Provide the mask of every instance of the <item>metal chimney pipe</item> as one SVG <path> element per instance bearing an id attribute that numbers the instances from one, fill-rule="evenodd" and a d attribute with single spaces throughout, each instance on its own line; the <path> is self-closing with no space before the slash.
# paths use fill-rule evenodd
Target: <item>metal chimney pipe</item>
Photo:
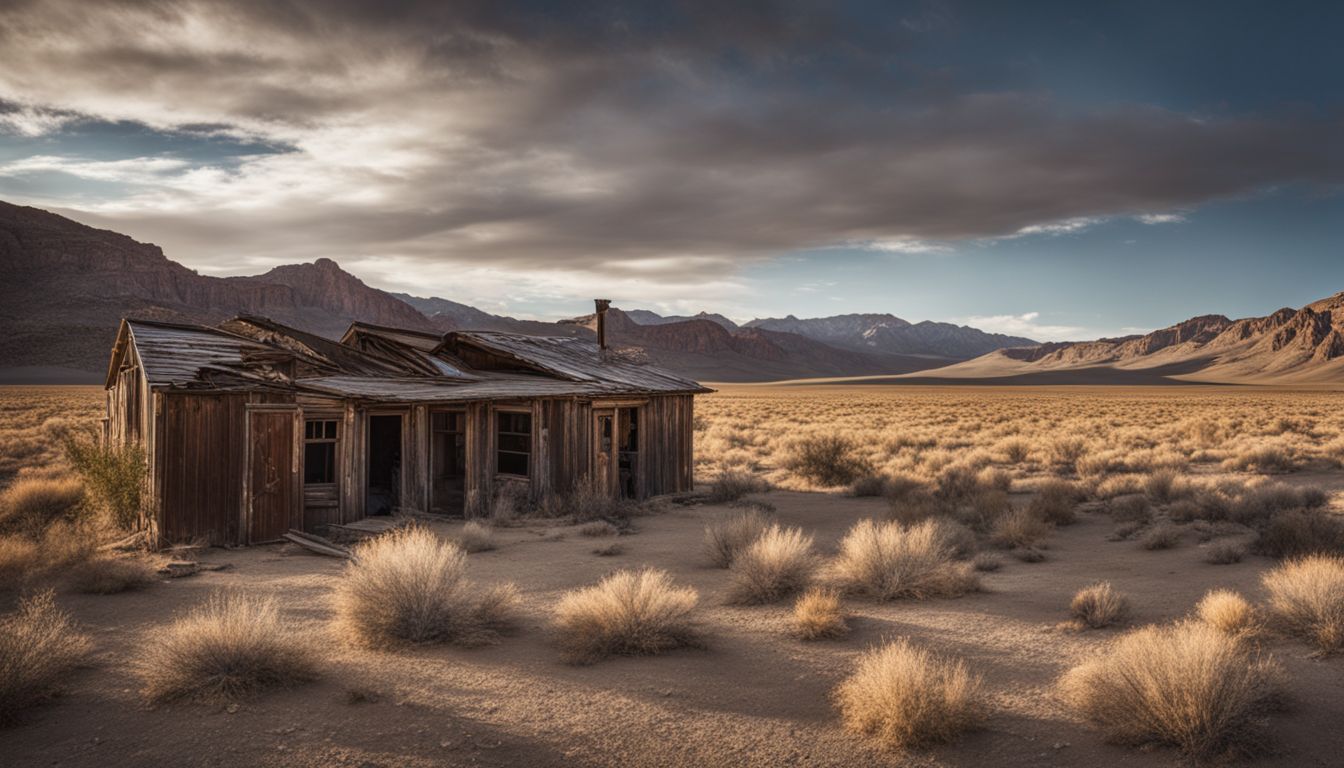
<path id="1" fill-rule="evenodd" d="M 598 345 L 601 350 L 605 350 L 607 346 L 606 341 L 605 315 L 610 305 L 610 300 L 606 299 L 595 299 L 596 313 L 596 330 Z"/>

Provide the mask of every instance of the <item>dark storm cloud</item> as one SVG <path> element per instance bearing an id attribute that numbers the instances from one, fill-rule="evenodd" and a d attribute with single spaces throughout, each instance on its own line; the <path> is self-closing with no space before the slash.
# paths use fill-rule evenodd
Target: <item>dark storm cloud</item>
<path id="1" fill-rule="evenodd" d="M 14 129 L 58 135 L 65 118 L 130 121 L 181 134 L 184 125 L 219 125 L 232 142 L 264 142 L 280 151 L 148 172 L 53 156 L 0 170 L 0 179 L 41 172 L 118 181 L 122 193 L 84 210 L 204 258 L 389 254 L 414 260 L 481 260 L 500 267 L 589 269 L 621 259 L 663 259 L 669 271 L 842 243 L 999 237 L 1051 222 L 1167 211 L 1294 181 L 1334 185 L 1344 179 L 1344 155 L 1330 150 L 1342 126 L 1338 115 L 1315 111 L 1195 112 L 1133 101 L 1072 103 L 1033 86 L 967 75 L 985 69 L 938 56 L 941 45 L 954 50 L 968 9 L 937 3 L 874 6 L 777 3 L 687 3 L 640 11 L 599 3 L 403 2 L 50 2 L 8 4 L 0 13 L 0 98 L 11 104 Z"/>

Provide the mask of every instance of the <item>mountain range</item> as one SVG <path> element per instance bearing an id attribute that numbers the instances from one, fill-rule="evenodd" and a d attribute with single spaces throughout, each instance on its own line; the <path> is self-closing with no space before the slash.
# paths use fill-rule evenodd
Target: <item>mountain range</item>
<path id="1" fill-rule="evenodd" d="M 169 259 L 160 248 L 115 232 L 90 227 L 47 211 L 0 202 L 0 353 L 0 381 L 61 382 L 100 381 L 119 320 L 128 316 L 174 322 L 216 324 L 239 313 L 257 314 L 335 339 L 354 321 L 439 332 L 456 329 L 498 330 L 545 335 L 593 335 L 591 317 L 548 322 L 495 315 L 451 299 L 392 293 L 369 286 L 331 260 L 280 266 L 255 277 L 204 276 Z M 666 318 L 647 310 L 611 310 L 607 316 L 611 344 L 641 348 L 650 360 L 705 380 L 731 381 L 905 373 L 937 367 L 969 358 L 968 350 L 1029 341 L 996 336 L 948 324 L 911 324 L 884 314 L 878 324 L 844 319 L 848 334 L 835 332 L 836 317 L 789 322 L 797 328 L 779 328 L 777 320 L 758 320 L 741 327 L 721 314 Z M 879 324 L 935 331 L 915 339 L 889 343 Z M 947 341 L 943 349 L 936 342 L 937 334 Z"/>
<path id="2" fill-rule="evenodd" d="M 851 314 L 820 318 L 762 318 L 741 324 L 717 314 L 663 316 L 649 310 L 612 308 L 607 315 L 608 338 L 614 347 L 637 347 L 652 361 L 705 381 L 761 381 L 808 378 L 866 377 L 858 380 L 912 383 L 1324 383 L 1344 381 L 1344 296 L 1344 292 L 1297 309 L 1285 308 L 1263 317 L 1234 320 L 1220 315 L 1202 315 L 1148 334 L 1091 341 L 1043 343 L 948 323 L 907 321 L 890 314 Z M 368 285 L 329 259 L 277 267 L 254 277 L 204 276 L 169 259 L 160 248 L 115 232 L 93 228 L 47 211 L 0 203 L 0 382 L 68 383 L 100 381 L 120 318 L 127 317 L 213 325 L 241 313 L 256 314 L 336 339 L 354 321 L 437 332 L 466 329 L 593 337 L 593 315 L 549 322 L 496 315 L 451 299 L 386 292 Z"/>

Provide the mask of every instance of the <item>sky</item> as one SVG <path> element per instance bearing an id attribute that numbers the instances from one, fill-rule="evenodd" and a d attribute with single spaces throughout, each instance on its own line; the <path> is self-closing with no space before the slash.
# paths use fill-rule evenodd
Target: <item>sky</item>
<path id="1" fill-rule="evenodd" d="M 160 245 L 169 257 L 209 275 L 253 274 L 277 265 L 329 257 L 376 287 L 442 297 L 521 317 L 549 318 L 581 314 L 595 295 L 666 313 L 720 312 L 734 318 L 886 311 L 909 320 L 951 321 L 1048 341 L 1146 332 L 1199 314 L 1262 315 L 1344 290 L 1344 3 L 775 2 L 642 4 L 400 0 L 2 0 L 0 4 L 0 199 L 46 209 Z"/>

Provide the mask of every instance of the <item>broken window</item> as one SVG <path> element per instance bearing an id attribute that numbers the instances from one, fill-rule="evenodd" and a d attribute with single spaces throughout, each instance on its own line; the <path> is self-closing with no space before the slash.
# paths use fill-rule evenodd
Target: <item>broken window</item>
<path id="1" fill-rule="evenodd" d="M 304 484 L 330 484 L 336 482 L 336 453 L 338 422 L 334 419 L 310 419 L 305 421 L 304 472 Z"/>
<path id="2" fill-rule="evenodd" d="M 497 412 L 496 446 L 497 450 L 497 472 L 503 474 L 516 475 L 525 477 L 529 475 L 531 444 L 531 414 L 516 412 Z"/>

